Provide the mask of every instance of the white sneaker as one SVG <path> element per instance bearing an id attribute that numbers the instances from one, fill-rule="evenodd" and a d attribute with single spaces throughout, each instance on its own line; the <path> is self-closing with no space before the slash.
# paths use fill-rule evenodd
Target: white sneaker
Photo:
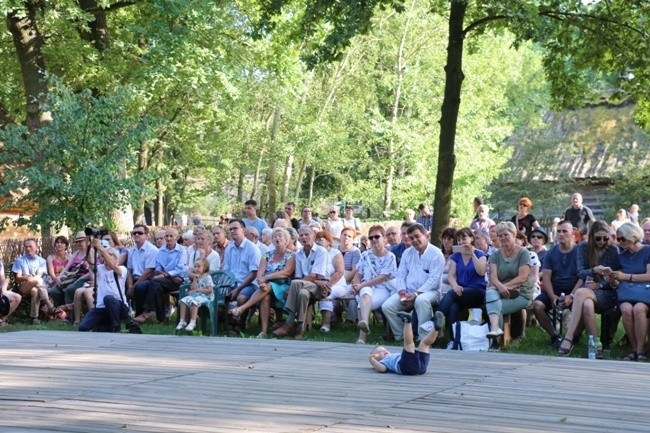
<path id="1" fill-rule="evenodd" d="M 330 331 L 330 327 L 326 325 L 323 325 L 322 327 L 321 325 L 320 332 L 325 333 L 329 333 Z"/>
<path id="2" fill-rule="evenodd" d="M 503 330 L 500 328 L 496 329 L 498 330 L 488 332 L 487 335 L 487 337 L 492 338 L 500 336 L 504 334 Z"/>
<path id="3" fill-rule="evenodd" d="M 187 323 L 184 321 L 180 321 L 177 326 L 176 329 L 177 331 L 182 329 L 187 326 Z"/>
<path id="4" fill-rule="evenodd" d="M 419 325 L 420 329 L 424 331 L 425 333 L 429 333 L 430 331 L 434 329 L 434 322 L 430 320 Z"/>
<path id="5" fill-rule="evenodd" d="M 196 326 L 196 323 L 192 322 L 190 322 L 185 328 L 185 330 L 190 332 L 194 330 Z"/>

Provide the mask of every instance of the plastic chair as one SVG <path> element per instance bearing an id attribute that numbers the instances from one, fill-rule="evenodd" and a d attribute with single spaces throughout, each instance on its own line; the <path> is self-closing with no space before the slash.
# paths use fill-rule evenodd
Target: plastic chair
<path id="1" fill-rule="evenodd" d="M 227 271 L 216 271 L 211 274 L 214 285 L 214 301 L 199 309 L 200 325 L 203 334 L 207 334 L 207 318 L 206 309 L 209 314 L 211 325 L 210 336 L 218 336 L 218 317 L 219 307 L 223 307 L 225 311 L 225 328 L 228 329 L 228 317 L 226 296 L 231 288 L 235 286 L 236 282 L 234 275 Z M 179 289 L 179 299 L 183 299 L 190 287 L 190 283 L 183 283 Z"/>

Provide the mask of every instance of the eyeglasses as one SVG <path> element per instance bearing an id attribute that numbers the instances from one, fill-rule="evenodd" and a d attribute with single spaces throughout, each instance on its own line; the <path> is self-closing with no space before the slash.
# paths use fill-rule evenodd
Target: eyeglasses
<path id="1" fill-rule="evenodd" d="M 628 240 L 624 237 L 620 237 L 616 236 L 618 237 L 616 238 L 619 243 L 621 242 L 625 242 Z"/>
<path id="2" fill-rule="evenodd" d="M 594 240 L 597 242 L 604 242 L 609 240 L 609 237 L 607 236 L 594 236 Z"/>
<path id="3" fill-rule="evenodd" d="M 541 235 L 531 235 L 530 238 L 533 239 L 543 239 L 545 238 Z"/>
<path id="4" fill-rule="evenodd" d="M 134 236 L 140 235 L 144 235 L 144 232 L 140 231 L 133 231 L 131 234 Z"/>
<path id="5" fill-rule="evenodd" d="M 372 241 L 373 240 L 377 240 L 381 238 L 383 236 L 381 235 L 374 235 L 372 236 L 368 236 L 368 239 Z"/>
<path id="6" fill-rule="evenodd" d="M 330 211 L 329 214 L 336 214 L 336 211 Z"/>

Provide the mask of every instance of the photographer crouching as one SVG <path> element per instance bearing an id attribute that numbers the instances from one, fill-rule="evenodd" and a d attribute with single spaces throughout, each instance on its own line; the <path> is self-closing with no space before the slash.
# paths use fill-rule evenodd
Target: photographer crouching
<path id="1" fill-rule="evenodd" d="M 89 331 L 102 332 L 119 332 L 121 328 L 121 321 L 129 318 L 129 309 L 126 298 L 125 289 L 127 274 L 126 267 L 118 265 L 119 252 L 112 248 L 105 248 L 97 237 L 89 236 L 88 262 L 92 265 L 96 263 L 96 304 L 85 316 L 79 326 L 79 331 L 85 332 Z"/>

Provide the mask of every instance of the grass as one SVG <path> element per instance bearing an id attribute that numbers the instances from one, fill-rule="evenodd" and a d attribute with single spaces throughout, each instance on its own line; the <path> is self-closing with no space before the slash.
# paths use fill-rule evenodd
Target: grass
<path id="1" fill-rule="evenodd" d="M 539 326 L 531 326 L 526 329 L 525 338 L 514 342 L 502 349 L 502 352 L 511 353 L 531 354 L 549 356 L 555 356 L 557 351 L 551 347 L 548 335 Z M 345 343 L 354 344 L 358 338 L 358 330 L 356 326 L 333 322 L 330 333 L 321 333 L 317 324 L 320 317 L 318 312 L 313 328 L 305 333 L 304 339 L 311 341 Z M 0 328 L 0 333 L 33 330 L 75 331 L 77 327 L 58 320 L 48 322 L 44 321 L 38 325 L 28 324 L 26 317 L 12 317 L 9 321 L 10 325 Z M 167 324 L 145 324 L 141 326 L 144 334 L 167 335 L 175 335 L 176 316 Z M 620 323 L 617 334 L 611 346 L 609 359 L 619 360 L 629 352 L 628 346 L 621 342 L 624 332 Z M 387 343 L 382 340 L 384 332 L 383 325 L 370 321 L 371 332 L 366 344 L 369 348 L 381 344 L 395 345 L 397 343 Z M 577 345 L 572 350 L 570 357 L 581 358 L 587 358 L 587 339 L 584 334 Z M 254 338 L 260 331 L 256 315 L 253 319 L 250 329 L 242 332 L 237 335 L 227 335 L 234 338 Z M 437 340 L 433 347 L 439 349 L 445 349 L 449 337 L 445 335 Z M 188 338 L 192 336 L 197 337 L 203 336 L 199 330 L 195 330 L 192 334 L 184 333 Z"/>

